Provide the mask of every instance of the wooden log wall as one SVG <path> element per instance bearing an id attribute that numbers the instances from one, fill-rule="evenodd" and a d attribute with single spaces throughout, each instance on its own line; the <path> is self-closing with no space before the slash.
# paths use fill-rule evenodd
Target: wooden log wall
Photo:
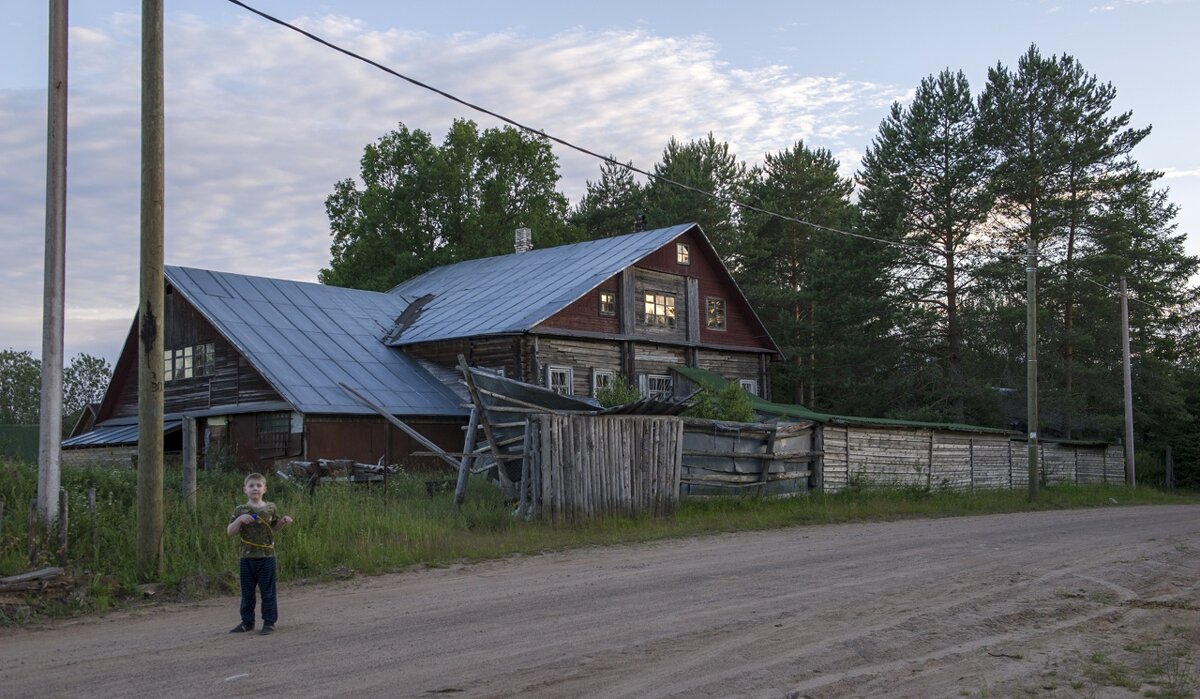
<path id="1" fill-rule="evenodd" d="M 817 427 L 822 445 L 819 473 L 823 492 L 836 492 L 852 485 L 867 487 L 925 487 L 950 490 L 1023 489 L 1028 488 L 1028 450 L 1025 442 L 1011 439 L 1005 434 L 862 425 L 824 425 Z M 1039 465 L 1046 483 L 1124 483 L 1123 453 L 1120 446 L 1047 441 L 1039 443 Z"/>
<path id="2" fill-rule="evenodd" d="M 532 491 L 532 514 L 556 523 L 585 521 L 606 516 L 665 516 L 673 513 L 678 503 L 683 429 L 678 417 L 571 415 L 538 414 L 530 417 L 526 461 L 521 471 L 536 486 Z"/>

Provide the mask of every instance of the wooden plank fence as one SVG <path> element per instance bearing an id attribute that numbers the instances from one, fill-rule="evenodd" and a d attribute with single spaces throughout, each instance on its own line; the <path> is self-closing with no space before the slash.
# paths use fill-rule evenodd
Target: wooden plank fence
<path id="1" fill-rule="evenodd" d="M 528 516 L 544 518 L 552 522 L 574 522 L 609 516 L 665 516 L 673 513 L 678 503 L 683 439 L 683 426 L 680 417 L 666 417 L 572 414 L 568 415 L 540 414 L 530 416 L 521 480 L 522 498 Z"/>
<path id="2" fill-rule="evenodd" d="M 861 425 L 823 425 L 819 427 L 822 457 L 820 474 L 825 492 L 835 492 L 852 485 L 871 487 L 923 487 L 952 490 L 1025 489 L 1028 485 L 1028 452 L 1025 442 L 1011 439 L 1007 434 Z M 1039 445 L 1039 466 L 1047 483 L 1123 483 L 1125 478 L 1122 446 L 1094 443 L 1041 441 Z"/>

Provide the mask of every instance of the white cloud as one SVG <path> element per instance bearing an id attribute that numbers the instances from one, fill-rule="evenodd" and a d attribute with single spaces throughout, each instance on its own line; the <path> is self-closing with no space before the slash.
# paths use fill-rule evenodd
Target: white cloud
<path id="1" fill-rule="evenodd" d="M 1186 178 L 1195 177 L 1200 177 L 1200 168 L 1187 169 L 1167 168 L 1162 169 L 1164 179 Z"/>
<path id="2" fill-rule="evenodd" d="M 441 137 L 453 118 L 465 116 L 489 128 L 498 122 L 269 24 L 248 17 L 220 26 L 189 16 L 167 23 L 166 96 L 167 114 L 166 263 L 312 281 L 328 260 L 329 237 L 323 202 L 337 180 L 356 175 L 363 146 L 402 122 Z M 650 169 L 670 136 L 686 140 L 712 133 L 750 163 L 801 140 L 837 152 L 848 175 L 890 103 L 911 91 L 832 76 L 804 76 L 783 65 L 744 71 L 721 61 L 718 47 L 701 37 L 663 37 L 640 31 L 573 31 L 540 40 L 505 33 L 440 37 L 394 29 L 378 30 L 352 18 L 333 16 L 301 19 L 304 26 L 394 69 L 587 148 Z M 83 351 L 115 358 L 131 320 L 137 294 L 139 195 L 139 44 L 136 20 L 116 14 L 106 26 L 73 28 L 70 85 L 67 354 Z M 45 92 L 0 90 L 0 219 L 0 254 L 5 257 L 6 314 L 0 320 L 0 345 L 37 351 L 40 340 L 44 190 Z M 600 169 L 597 161 L 559 147 L 563 191 L 574 201 Z"/>

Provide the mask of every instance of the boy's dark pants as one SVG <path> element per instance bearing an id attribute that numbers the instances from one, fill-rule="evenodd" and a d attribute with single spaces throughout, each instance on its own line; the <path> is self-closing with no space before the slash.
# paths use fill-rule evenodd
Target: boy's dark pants
<path id="1" fill-rule="evenodd" d="M 240 613 L 243 624 L 251 628 L 255 625 L 255 587 L 261 592 L 262 602 L 262 617 L 264 625 L 274 625 L 277 620 L 276 571 L 276 560 L 274 556 L 262 558 L 240 558 L 240 576 L 241 598 Z"/>

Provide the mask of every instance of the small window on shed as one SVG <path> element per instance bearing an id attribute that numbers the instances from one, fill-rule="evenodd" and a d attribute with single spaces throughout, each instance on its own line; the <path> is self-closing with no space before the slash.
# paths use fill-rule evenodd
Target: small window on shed
<path id="1" fill-rule="evenodd" d="M 616 316 L 616 293 L 613 291 L 607 291 L 603 290 L 599 292 L 599 314 L 603 316 Z"/>
<path id="2" fill-rule="evenodd" d="M 706 327 L 710 329 L 724 331 L 726 327 L 727 316 L 726 311 L 726 303 L 724 299 L 717 297 L 706 297 Z"/>
<path id="3" fill-rule="evenodd" d="M 681 265 L 690 265 L 690 250 L 688 245 L 684 243 L 676 243 L 677 263 Z"/>
<path id="4" fill-rule="evenodd" d="M 758 381 L 755 379 L 739 379 L 739 385 L 750 394 L 754 396 L 758 396 Z"/>
<path id="5" fill-rule="evenodd" d="M 645 374 L 640 377 L 641 391 L 644 397 L 659 400 L 670 400 L 674 395 L 672 378 L 668 375 Z"/>
<path id="6" fill-rule="evenodd" d="M 551 366 L 547 366 L 547 374 L 546 385 L 549 390 L 562 395 L 573 395 L 573 371 L 571 367 Z"/>
<path id="7" fill-rule="evenodd" d="M 281 456 L 286 455 L 291 428 L 291 412 L 275 412 L 273 413 L 261 413 L 256 415 L 256 446 L 260 456 Z"/>

